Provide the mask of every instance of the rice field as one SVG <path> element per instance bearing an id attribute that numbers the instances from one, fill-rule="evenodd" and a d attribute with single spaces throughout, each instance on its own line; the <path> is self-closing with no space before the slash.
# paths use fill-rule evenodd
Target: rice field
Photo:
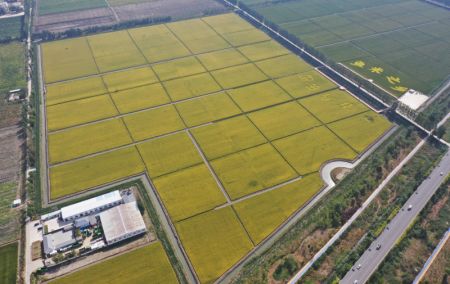
<path id="1" fill-rule="evenodd" d="M 392 125 L 382 116 L 375 113 L 282 46 L 234 14 L 227 14 L 184 21 L 42 44 L 44 77 L 47 91 L 45 95 L 50 199 L 59 199 L 108 184 L 119 182 L 133 176 L 146 174 L 170 216 L 190 261 L 202 283 L 212 283 L 314 196 L 323 186 L 319 173 L 321 165 L 333 159 L 353 160 Z M 70 58 L 78 48 L 81 53 Z"/>
<path id="2" fill-rule="evenodd" d="M 49 282 L 55 284 L 82 283 L 95 283 L 104 284 L 109 283 L 116 284 L 128 282 L 133 283 L 168 283 L 166 284 L 178 283 L 176 275 L 170 264 L 169 260 L 160 242 L 156 242 L 146 246 L 111 258 L 101 262 L 54 280 Z"/>
<path id="3" fill-rule="evenodd" d="M 16 283 L 17 277 L 18 255 L 18 242 L 0 247 L 0 283 L 11 284 Z"/>
<path id="4" fill-rule="evenodd" d="M 285 182 L 296 177 L 297 175 L 290 165 L 284 160 L 270 144 L 265 144 L 250 149 L 241 151 L 237 153 L 212 161 L 211 163 L 214 169 L 231 198 L 236 199 L 266 188 Z"/>
<path id="5" fill-rule="evenodd" d="M 191 167 L 154 179 L 154 184 L 166 207 L 172 220 L 176 222 L 190 217 L 203 212 L 208 211 L 226 202 L 225 198 L 211 174 L 210 170 L 203 164 Z"/>
<path id="6" fill-rule="evenodd" d="M 139 151 L 146 166 L 148 172 L 151 177 L 156 177 L 174 172 L 201 163 L 202 159 L 188 135 L 184 132 L 178 133 L 151 140 L 138 145 Z"/>
<path id="7" fill-rule="evenodd" d="M 255 244 L 259 243 L 271 233 L 290 216 L 303 204 L 304 204 L 322 188 L 323 182 L 318 174 L 312 174 L 290 184 L 282 186 L 276 190 L 261 194 L 233 205 L 242 222 L 249 233 L 251 238 Z"/>
<path id="8" fill-rule="evenodd" d="M 239 221 L 235 213 L 230 207 L 207 212 L 177 223 L 176 228 L 198 276 L 202 283 L 212 283 L 231 266 L 246 254 L 253 246 L 244 228 Z"/>
<path id="9" fill-rule="evenodd" d="M 72 161 L 49 169 L 51 193 L 51 199 L 56 199 L 88 189 L 96 186 L 110 183 L 128 177 L 136 175 L 144 171 L 144 165 L 138 152 L 134 146 L 90 157 L 85 159 Z"/>
<path id="10" fill-rule="evenodd" d="M 428 94 L 450 75 L 450 56 L 448 52 L 450 45 L 450 35 L 448 27 L 449 13 L 443 8 L 418 0 L 368 1 L 350 0 L 320 0 L 268 1 L 243 0 L 250 8 L 302 41 L 315 48 L 329 58 L 353 70 L 365 78 L 370 79 L 395 96 L 400 96 L 407 90 L 412 88 Z"/>

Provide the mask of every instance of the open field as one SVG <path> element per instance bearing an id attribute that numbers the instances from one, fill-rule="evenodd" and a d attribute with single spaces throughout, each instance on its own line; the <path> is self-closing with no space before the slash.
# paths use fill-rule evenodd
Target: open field
<path id="1" fill-rule="evenodd" d="M 156 242 L 149 245 L 118 256 L 113 257 L 104 261 L 55 280 L 50 282 L 55 284 L 82 283 L 95 283 L 104 284 L 109 283 L 116 284 L 128 282 L 131 283 L 178 283 L 175 273 L 170 265 L 170 263 L 160 242 Z"/>
<path id="2" fill-rule="evenodd" d="M 56 163 L 65 161 L 90 154 L 118 147 L 132 142 L 125 126 L 121 119 L 113 119 L 76 128 L 69 129 L 65 131 L 50 134 L 48 138 L 49 152 L 49 163 Z"/>
<path id="3" fill-rule="evenodd" d="M 76 46 L 84 46 L 83 41 L 98 44 L 97 51 L 84 53 L 82 62 L 89 62 L 93 58 L 104 58 L 105 65 L 92 76 L 86 70 L 46 76 L 47 116 L 49 156 L 50 199 L 52 200 L 145 173 L 150 179 L 173 223 L 190 260 L 203 284 L 213 282 L 264 239 L 322 188 L 319 171 L 322 164 L 334 159 L 352 160 L 391 126 L 385 118 L 375 113 L 286 49 L 235 15 L 228 14 L 168 24 L 134 29 L 42 45 L 44 68 L 71 68 L 70 63 L 64 67 L 52 65 L 55 60 Z M 257 34 L 250 41 L 242 38 L 237 49 L 229 38 L 236 40 L 246 34 Z M 129 52 L 130 62 L 118 47 L 122 41 Z M 55 50 L 55 58 L 46 50 L 49 45 L 50 50 L 57 48 L 69 48 L 64 51 Z"/>
<path id="4" fill-rule="evenodd" d="M 165 18 L 169 17 L 173 20 L 178 20 L 204 16 L 204 15 L 222 13 L 227 11 L 226 7 L 217 1 L 211 0 L 185 0 L 180 2 L 179 0 L 72 0 L 37 0 L 37 12 L 34 18 L 34 32 L 39 33 L 45 31 L 55 32 L 54 33 L 67 31 L 71 29 L 86 29 L 92 27 L 110 26 L 132 21 L 137 21 L 151 18 L 152 19 Z"/>
<path id="5" fill-rule="evenodd" d="M 48 127 L 49 131 L 57 130 L 78 125 L 97 120 L 111 117 L 118 114 L 116 109 L 110 96 L 104 95 L 69 102 L 62 104 L 55 105 L 47 107 Z"/>
<path id="6" fill-rule="evenodd" d="M 0 183 L 0 228 L 2 233 L 0 236 L 0 244 L 1 244 L 17 240 L 19 236 L 20 222 L 20 211 L 11 207 L 12 202 L 16 199 L 17 195 L 17 190 L 18 186 L 16 181 L 4 182 L 4 181 Z M 1 248 L 0 250 L 0 259 L 1 257 Z M 2 263 L 0 260 L 0 264 Z"/>
<path id="7" fill-rule="evenodd" d="M 212 159 L 220 157 L 229 154 L 264 143 L 267 141 L 257 128 L 253 125 L 249 119 L 244 116 L 241 116 L 229 119 L 203 127 L 191 130 L 195 138 L 201 147 L 207 158 Z"/>
<path id="8" fill-rule="evenodd" d="M 232 265 L 245 255 L 253 246 L 244 229 L 233 210 L 229 207 L 218 210 L 214 210 L 201 214 L 178 223 L 176 227 L 181 239 L 202 283 L 211 283 L 216 279 Z"/>
<path id="9" fill-rule="evenodd" d="M 316 193 L 322 188 L 323 182 L 318 174 L 313 174 L 295 182 L 284 186 L 276 190 L 270 191 L 238 203 L 233 206 L 240 217 L 251 238 L 255 244 L 260 242 L 275 229 L 304 204 Z"/>
<path id="10" fill-rule="evenodd" d="M 156 177 L 170 173 L 201 163 L 203 161 L 188 135 L 183 132 L 152 140 L 138 145 L 138 148 L 147 168 L 148 172 L 151 177 Z"/>
<path id="11" fill-rule="evenodd" d="M 87 98 L 107 93 L 105 85 L 100 77 L 90 77 L 88 78 L 64 82 L 47 86 L 46 105 L 49 106 L 66 102 Z"/>
<path id="12" fill-rule="evenodd" d="M 245 4 L 296 37 L 315 48 L 336 62 L 340 62 L 367 78 L 371 78 L 378 84 L 393 94 L 398 96 L 404 93 L 405 89 L 412 88 L 428 93 L 438 86 L 450 73 L 450 55 L 446 52 L 450 47 L 450 33 L 448 32 L 449 14 L 446 10 L 419 0 L 369 1 L 348 0 L 342 1 L 337 0 L 329 1 L 325 0 L 289 1 L 266 1 L 242 0 Z"/>
<path id="13" fill-rule="evenodd" d="M 75 11 L 85 10 L 103 7 L 107 7 L 107 4 L 105 0 L 41 0 L 37 3 L 39 3 L 39 14 L 42 15 L 62 13 L 66 12 Z"/>
<path id="14" fill-rule="evenodd" d="M 276 151 L 271 145 L 267 144 L 259 146 L 230 155 L 216 160 L 211 163 L 221 181 L 231 198 L 235 199 L 275 185 L 279 184 L 296 177 L 296 173 Z"/>
<path id="15" fill-rule="evenodd" d="M 317 127 L 310 130 L 306 131 L 274 141 L 274 145 L 278 150 L 300 174 L 305 174 L 318 171 L 321 165 L 327 161 L 335 159 L 353 160 L 357 155 L 351 148 L 325 127 Z"/>
<path id="16" fill-rule="evenodd" d="M 154 183 L 162 199 L 166 206 L 173 221 L 178 221 L 212 209 L 226 202 L 224 195 L 221 192 L 207 167 L 203 164 L 181 170 L 171 174 L 155 179 Z"/>
<path id="17" fill-rule="evenodd" d="M 17 272 L 18 258 L 18 243 L 13 243 L 8 245 L 0 247 L 0 282 L 6 284 L 11 284 L 16 283 Z"/>
<path id="18" fill-rule="evenodd" d="M 51 198 L 54 199 L 79 192 L 82 189 L 86 189 L 111 182 L 143 172 L 144 166 L 138 153 L 135 147 L 130 147 L 81 160 L 74 161 L 57 167 L 50 168 L 50 174 Z M 83 176 L 83 179 L 78 178 Z"/>
<path id="19" fill-rule="evenodd" d="M 25 79 L 26 78 L 25 71 L 25 53 L 24 46 L 20 43 L 13 42 L 8 44 L 1 44 L 0 47 L 0 95 L 7 91 L 15 89 L 24 88 L 26 84 Z"/>
<path id="20" fill-rule="evenodd" d="M 23 16 L 18 16 L 20 17 L 16 17 L 0 19 L 0 40 L 13 39 L 20 39 L 22 36 L 22 34 Z"/>

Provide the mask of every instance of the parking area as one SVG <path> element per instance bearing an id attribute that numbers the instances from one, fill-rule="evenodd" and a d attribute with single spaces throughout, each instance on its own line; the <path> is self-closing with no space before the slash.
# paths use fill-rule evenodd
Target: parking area
<path id="1" fill-rule="evenodd" d="M 42 230 L 42 226 L 40 226 L 40 221 L 31 221 L 26 224 L 26 233 L 25 256 L 25 263 L 26 261 L 25 270 L 25 283 L 30 283 L 30 277 L 32 272 L 44 266 L 43 260 L 41 258 L 33 260 L 32 252 L 33 254 L 32 248 L 32 244 L 37 241 L 41 243 L 43 239 Z"/>

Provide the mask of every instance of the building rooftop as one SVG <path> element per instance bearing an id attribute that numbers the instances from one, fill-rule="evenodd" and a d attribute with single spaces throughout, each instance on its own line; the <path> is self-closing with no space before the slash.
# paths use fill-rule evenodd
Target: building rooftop
<path id="1" fill-rule="evenodd" d="M 136 202 L 130 202 L 128 203 L 122 204 L 112 208 L 100 213 L 100 218 L 105 238 L 107 242 L 111 241 L 131 233 L 141 230 L 145 230 L 146 228 L 144 221 L 140 213 Z"/>
<path id="2" fill-rule="evenodd" d="M 51 234 L 45 235 L 43 239 L 43 245 L 45 254 L 52 254 L 56 252 L 57 250 L 68 246 L 76 243 L 76 239 L 75 238 L 72 230 L 65 231 L 61 230 Z"/>
<path id="3" fill-rule="evenodd" d="M 410 108 L 414 110 L 417 110 L 421 105 L 427 101 L 429 97 L 419 92 L 412 89 L 410 89 L 403 95 L 399 98 L 399 101 L 404 104 Z"/>
<path id="4" fill-rule="evenodd" d="M 61 217 L 64 219 L 69 218 L 82 212 L 85 212 L 97 208 L 107 205 L 111 203 L 121 201 L 122 199 L 121 195 L 120 195 L 119 191 L 113 191 L 81 202 L 61 208 Z"/>

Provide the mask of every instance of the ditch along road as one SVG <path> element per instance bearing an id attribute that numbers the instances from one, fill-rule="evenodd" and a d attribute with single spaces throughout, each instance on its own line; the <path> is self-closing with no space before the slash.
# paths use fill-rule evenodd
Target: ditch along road
<path id="1" fill-rule="evenodd" d="M 448 229 L 444 234 L 444 235 L 429 258 L 427 260 L 423 267 L 419 273 L 414 280 L 412 284 L 419 284 L 424 276 L 425 276 L 435 259 L 439 254 L 442 249 L 443 249 L 450 237 L 450 228 L 448 228 Z"/>
<path id="2" fill-rule="evenodd" d="M 404 233 L 405 233 L 418 215 L 445 180 L 450 173 L 450 150 L 448 149 L 446 153 L 442 158 L 439 163 L 406 202 L 401 209 L 384 230 L 377 239 L 373 241 L 369 248 L 368 248 L 340 282 L 344 284 L 363 283 L 367 282 L 372 274 L 376 271 L 378 267 Z"/>

